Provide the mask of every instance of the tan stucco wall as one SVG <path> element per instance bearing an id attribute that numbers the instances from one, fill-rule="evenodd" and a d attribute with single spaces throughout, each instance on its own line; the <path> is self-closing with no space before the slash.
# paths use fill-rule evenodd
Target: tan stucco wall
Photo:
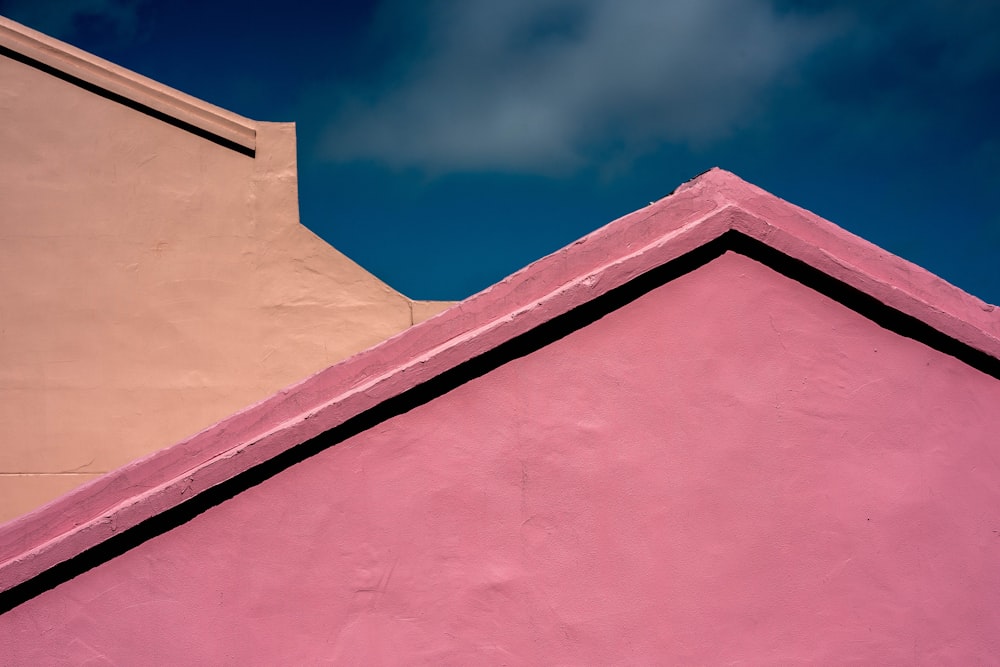
<path id="1" fill-rule="evenodd" d="M 256 156 L 247 156 L 0 53 L 0 521 L 11 519 L 98 475 L 172 443 L 332 363 L 372 345 L 450 304 L 411 302 L 301 226 L 298 220 L 294 125 L 243 121 L 256 131 Z"/>

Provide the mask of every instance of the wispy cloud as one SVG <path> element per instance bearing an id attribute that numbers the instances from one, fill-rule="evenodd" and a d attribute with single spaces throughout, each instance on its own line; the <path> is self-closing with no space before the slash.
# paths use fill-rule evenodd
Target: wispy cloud
<path id="1" fill-rule="evenodd" d="M 426 31 L 426 40 L 404 72 L 365 89 L 356 86 L 323 93 L 334 111 L 321 142 L 326 159 L 371 161 L 395 167 L 415 167 L 434 172 L 495 169 L 534 172 L 573 170 L 597 155 L 617 157 L 635 155 L 665 142 L 695 144 L 720 140 L 763 109 L 769 89 L 838 31 L 837 20 L 827 15 L 778 12 L 765 0 L 588 0 L 572 2 L 561 0 L 466 0 L 460 3 L 434 3 L 419 23 Z"/>
<path id="2" fill-rule="evenodd" d="M 71 39 L 85 22 L 100 23 L 101 31 L 108 40 L 129 41 L 137 34 L 138 10 L 145 0 L 0 0 L 0 14 L 22 23 L 36 30 L 61 39 Z"/>

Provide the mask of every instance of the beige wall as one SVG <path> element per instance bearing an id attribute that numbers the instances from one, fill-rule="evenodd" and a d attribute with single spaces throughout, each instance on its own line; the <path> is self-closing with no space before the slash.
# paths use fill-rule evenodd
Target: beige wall
<path id="1" fill-rule="evenodd" d="M 218 111 L 221 121 L 235 118 L 257 147 L 252 157 L 76 85 L 33 66 L 0 54 L 0 521 L 15 517 L 100 474 L 174 442 L 330 364 L 374 344 L 449 305 L 409 301 L 298 224 L 294 125 L 255 122 Z M 150 82 L 161 108 L 183 111 L 184 97 Z M 67 63 L 79 52 L 49 39 Z M 39 36 L 4 20 L 0 29 Z"/>

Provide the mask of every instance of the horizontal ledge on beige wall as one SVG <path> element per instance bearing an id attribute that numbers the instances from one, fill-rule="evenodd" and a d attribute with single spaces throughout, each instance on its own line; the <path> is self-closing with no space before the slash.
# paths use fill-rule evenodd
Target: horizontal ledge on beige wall
<path id="1" fill-rule="evenodd" d="M 0 16 L 0 54 L 34 67 L 107 98 L 186 130 L 204 138 L 252 157 L 256 149 L 256 125 L 254 121 L 225 110 L 166 86 Z"/>

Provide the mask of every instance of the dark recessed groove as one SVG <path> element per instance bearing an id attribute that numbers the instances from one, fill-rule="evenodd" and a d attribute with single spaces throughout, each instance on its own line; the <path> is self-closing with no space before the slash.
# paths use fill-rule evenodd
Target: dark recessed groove
<path id="1" fill-rule="evenodd" d="M 728 251 L 738 252 L 837 301 L 887 329 L 950 355 L 1000 380 L 1000 360 L 953 339 L 911 316 L 902 313 L 804 263 L 737 232 L 731 231 L 685 255 L 654 269 L 531 330 L 366 411 L 338 426 L 218 485 L 113 537 L 19 585 L 0 594 L 0 614 L 170 530 L 328 448 L 428 402 L 515 359 L 528 355 L 594 322 L 657 288 L 704 265 Z"/>
<path id="2" fill-rule="evenodd" d="M 70 74 L 6 47 L 0 45 L 0 54 L 39 70 L 94 94 L 132 109 L 221 146 L 252 158 L 255 157 L 255 149 L 251 148 L 180 119 Z"/>
<path id="3" fill-rule="evenodd" d="M 800 260 L 791 257 L 757 240 L 736 232 L 728 232 L 730 249 L 756 260 L 778 272 L 838 302 L 888 330 L 902 336 L 916 340 L 938 351 L 956 358 L 973 367 L 995 378 L 1000 379 L 1000 360 L 963 342 L 959 341 L 916 318 L 900 311 Z"/>

